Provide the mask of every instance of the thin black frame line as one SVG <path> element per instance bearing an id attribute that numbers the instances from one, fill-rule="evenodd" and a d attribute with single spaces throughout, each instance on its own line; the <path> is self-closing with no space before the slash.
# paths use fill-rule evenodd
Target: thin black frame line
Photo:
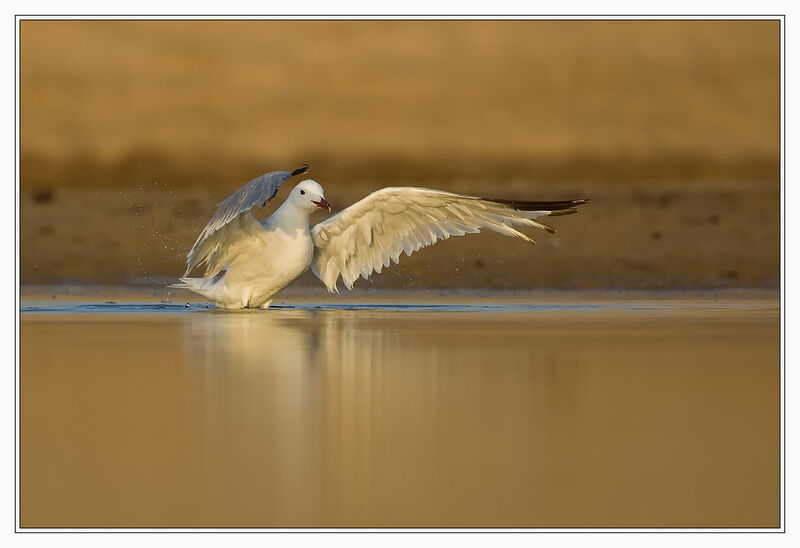
<path id="1" fill-rule="evenodd" d="M 158 18 L 181 17 L 194 17 L 198 18 L 217 17 L 227 19 L 239 17 L 373 17 L 381 19 L 391 17 L 444 17 L 448 18 L 467 17 L 536 17 L 555 18 L 562 17 L 570 19 L 584 17 L 600 21 L 615 17 L 627 18 L 648 17 L 658 18 L 664 20 L 673 20 L 673 18 L 683 18 L 690 19 L 698 17 L 711 17 L 722 20 L 726 18 L 755 17 L 759 18 L 785 16 L 785 14 L 774 13 L 760 14 L 747 13 L 749 14 L 708 14 L 686 15 L 664 14 L 525 14 L 235 14 L 231 15 L 217 14 L 115 14 L 111 15 L 101 14 L 15 14 L 15 17 L 62 17 L 66 18 L 79 17 L 107 17 L 111 18 L 130 17 L 147 17 Z"/>
<path id="2" fill-rule="evenodd" d="M 20 444 L 18 440 L 20 433 L 18 418 L 18 401 L 19 381 L 17 373 L 18 369 L 21 365 L 20 342 L 21 318 L 19 313 L 21 293 L 19 275 L 19 262 L 17 258 L 19 252 L 18 229 L 19 223 L 17 217 L 19 198 L 17 187 L 21 185 L 21 179 L 18 172 L 18 142 L 21 123 L 21 115 L 18 106 L 18 97 L 17 88 L 21 85 L 19 81 L 19 58 L 21 47 L 17 37 L 20 21 L 17 20 L 14 27 L 14 76 L 15 80 L 14 93 L 14 115 L 15 119 L 14 130 L 14 222 L 14 243 L 15 247 L 14 260 L 15 264 L 14 273 L 15 284 L 14 337 L 15 342 L 14 393 L 14 437 L 15 443 L 14 460 L 15 486 L 14 509 L 14 519 L 15 527 L 19 528 L 19 521 L 18 510 L 20 489 L 19 480 L 19 470 L 18 453 Z"/>
<path id="3" fill-rule="evenodd" d="M 654 21 L 662 22 L 683 21 L 711 21 L 715 22 L 738 21 L 752 22 L 759 21 L 780 21 L 786 15 L 770 15 L 762 17 L 751 15 L 728 18 L 710 16 L 663 18 L 648 16 L 625 18 L 611 18 L 599 19 L 587 17 L 572 18 L 521 16 L 492 17 L 488 16 L 458 16 L 464 18 L 451 18 L 444 16 L 419 17 L 415 16 L 390 16 L 390 18 L 381 18 L 346 16 L 331 18 L 324 16 L 285 16 L 267 15 L 239 16 L 228 18 L 215 16 L 205 17 L 196 17 L 177 15 L 173 16 L 153 17 L 133 15 L 116 18 L 101 16 L 97 17 L 81 16 L 62 18 L 55 16 L 17 16 L 19 21 L 45 21 L 56 22 L 79 21 L 117 21 L 121 22 L 150 21 L 195 21 L 199 22 L 246 21 L 327 21 L 331 22 L 354 21 L 407 21 L 430 22 L 470 22 L 507 21 L 533 22 L 546 21 L 571 22 L 631 22 Z"/>
<path id="4" fill-rule="evenodd" d="M 48 528 L 40 527 L 22 528 L 18 533 L 52 533 L 50 534 L 95 532 L 102 533 L 183 533 L 196 531 L 205 533 L 260 532 L 344 533 L 349 532 L 396 532 L 411 533 L 416 532 L 427 533 L 436 532 L 447 533 L 463 531 L 474 533 L 547 533 L 551 534 L 566 533 L 603 534 L 631 532 L 640 533 L 644 532 L 677 534 L 682 533 L 695 534 L 699 533 L 758 534 L 772 533 L 782 534 L 786 532 L 777 528 L 767 528 L 741 527 L 742 531 L 738 531 L 736 527 L 729 527 L 717 529 L 707 527 L 696 530 L 673 531 L 669 529 L 683 529 L 679 526 L 650 528 L 644 527 L 607 527 L 543 528 L 527 527 L 499 527 L 495 529 L 488 527 L 399 527 L 313 527 L 208 527 L 100 527 L 96 528 L 80 527 L 56 527 Z"/>
<path id="5" fill-rule="evenodd" d="M 780 410 L 781 436 L 779 442 L 782 447 L 782 461 L 780 465 L 780 475 L 782 480 L 781 505 L 781 523 L 783 531 L 786 532 L 786 439 L 786 389 L 787 381 L 786 358 L 786 315 L 787 311 L 785 286 L 786 282 L 786 235 L 785 231 L 786 213 L 786 201 L 785 197 L 786 187 L 786 51 L 786 19 L 785 14 L 781 19 L 781 29 L 779 43 L 779 49 L 782 63 L 780 67 L 780 78 L 783 84 L 779 101 L 782 117 L 779 137 L 782 173 L 780 174 L 781 198 L 783 209 L 783 215 L 781 221 L 781 232 L 783 236 L 783 246 L 781 260 L 783 264 L 782 281 L 780 288 L 781 305 L 781 330 L 780 335 L 782 350 L 781 362 L 780 366 L 783 388 Z"/>

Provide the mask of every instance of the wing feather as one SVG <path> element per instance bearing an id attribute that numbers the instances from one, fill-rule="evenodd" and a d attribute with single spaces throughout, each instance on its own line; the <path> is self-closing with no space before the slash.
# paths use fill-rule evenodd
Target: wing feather
<path id="1" fill-rule="evenodd" d="M 550 231 L 555 230 L 535 220 L 543 216 L 571 213 L 588 200 L 574 200 L 554 202 L 531 202 L 492 200 L 424 188 L 404 187 L 389 187 L 374 192 L 358 202 L 313 227 L 311 231 L 316 250 L 311 269 L 330 291 L 338 291 L 337 283 L 340 277 L 347 288 L 352 289 L 355 280 L 361 277 L 366 279 L 374 272 L 379 272 L 393 262 L 397 264 L 402 253 L 408 255 L 439 240 L 476 232 L 486 228 L 533 243 L 532 239 L 514 227 L 533 227 Z"/>
<path id="2" fill-rule="evenodd" d="M 194 269 L 206 262 L 206 275 L 214 274 L 224 266 L 228 252 L 239 238 L 260 228 L 260 223 L 248 212 L 256 205 L 263 206 L 275 196 L 281 184 L 293 176 L 304 173 L 308 170 L 308 166 L 304 164 L 294 172 L 282 171 L 274 171 L 260 176 L 249 181 L 236 192 L 218 204 L 218 209 L 201 232 L 192 248 L 187 255 L 185 277 Z"/>

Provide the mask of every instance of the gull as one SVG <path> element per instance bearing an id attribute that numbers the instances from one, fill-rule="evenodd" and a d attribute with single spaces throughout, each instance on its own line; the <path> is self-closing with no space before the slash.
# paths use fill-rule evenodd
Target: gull
<path id="1" fill-rule="evenodd" d="M 294 171 L 274 171 L 255 178 L 221 203 L 187 255 L 185 272 L 179 283 L 169 287 L 188 289 L 210 299 L 217 307 L 225 309 L 268 308 L 275 295 L 307 270 L 309 266 L 330 292 L 338 292 L 339 277 L 349 290 L 359 277 L 366 279 L 374 272 L 379 273 L 392 262 L 397 264 L 402 253 L 408 255 L 437 241 L 486 229 L 534 243 L 531 237 L 513 227 L 532 227 L 552 233 L 556 230 L 538 221 L 540 217 L 573 214 L 587 199 L 539 202 L 489 199 L 418 187 L 387 187 L 374 192 L 347 208 L 312 226 L 308 223 L 311 214 L 322 209 L 331 210 L 321 185 L 312 179 L 303 180 L 293 188 L 281 206 L 260 223 L 249 212 L 256 205 L 263 207 L 276 195 L 281 184 L 290 178 L 307 172 L 308 166 L 304 164 Z M 203 277 L 188 277 L 192 270 L 205 266 Z"/>

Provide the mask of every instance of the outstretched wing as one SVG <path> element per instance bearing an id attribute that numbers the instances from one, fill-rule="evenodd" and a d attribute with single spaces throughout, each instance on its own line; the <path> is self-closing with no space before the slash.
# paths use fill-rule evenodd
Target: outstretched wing
<path id="1" fill-rule="evenodd" d="M 533 202 L 493 200 L 422 188 L 398 187 L 378 190 L 351 206 L 313 227 L 312 236 L 316 248 L 311 267 L 315 275 L 323 281 L 329 291 L 338 291 L 337 284 L 339 275 L 349 290 L 358 277 L 368 278 L 374 271 L 380 273 L 382 268 L 390 266 L 390 260 L 397 263 L 403 250 L 407 255 L 440 239 L 480 232 L 480 228 L 486 228 L 533 243 L 532 239 L 513 226 L 528 226 L 555 232 L 553 228 L 533 220 L 540 217 L 577 213 L 577 207 L 588 200 L 574 200 L 554 202 Z"/>
<path id="2" fill-rule="evenodd" d="M 217 270 L 221 261 L 218 251 L 227 247 L 236 240 L 237 236 L 260 226 L 249 212 L 251 208 L 257 205 L 263 206 L 276 195 L 280 185 L 294 175 L 305 173 L 309 167 L 304 164 L 294 172 L 282 171 L 275 171 L 260 176 L 248 182 L 236 192 L 218 204 L 218 209 L 204 228 L 192 248 L 187 255 L 185 276 L 196 267 L 206 262 L 206 276 L 213 270 Z"/>

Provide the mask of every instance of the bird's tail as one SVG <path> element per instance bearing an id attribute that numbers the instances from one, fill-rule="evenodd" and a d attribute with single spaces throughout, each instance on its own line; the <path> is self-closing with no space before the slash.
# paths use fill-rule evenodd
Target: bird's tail
<path id="1" fill-rule="evenodd" d="M 180 283 L 167 285 L 171 288 L 182 289 L 187 289 L 213 300 L 219 288 L 218 283 L 220 278 L 201 278 L 179 277 Z"/>

